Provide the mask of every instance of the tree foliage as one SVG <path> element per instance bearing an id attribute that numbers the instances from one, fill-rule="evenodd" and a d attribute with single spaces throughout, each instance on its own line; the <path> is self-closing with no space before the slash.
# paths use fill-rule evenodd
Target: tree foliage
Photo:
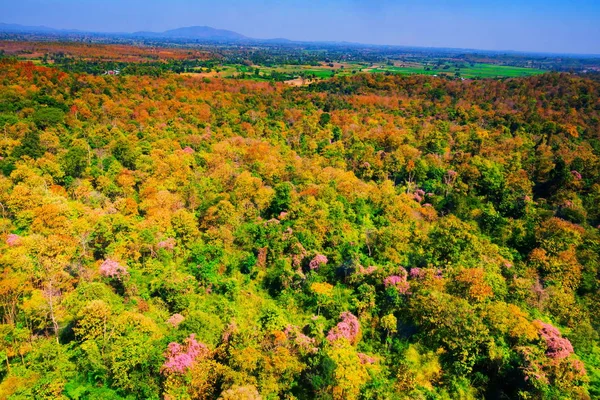
<path id="1" fill-rule="evenodd" d="M 339 77 L 305 88 L 238 80 L 203 79 L 167 73 L 156 78 L 142 74 L 111 77 L 80 74 L 4 59 L 0 61 L 0 319 L 0 398 L 138 398 L 227 399 L 288 398 L 307 399 L 520 398 L 524 399 L 593 398 L 600 393 L 599 291 L 600 83 L 576 75 L 552 73 L 534 77 L 501 80 L 455 81 L 422 76 L 403 77 L 369 74 Z"/>

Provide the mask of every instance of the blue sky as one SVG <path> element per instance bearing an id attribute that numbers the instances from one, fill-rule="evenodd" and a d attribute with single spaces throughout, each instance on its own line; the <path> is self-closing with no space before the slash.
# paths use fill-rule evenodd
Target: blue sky
<path id="1" fill-rule="evenodd" d="M 109 0 L 100 1 L 79 0 L 7 0 L 0 3 L 0 22 L 110 32 L 148 30 L 160 31 L 184 26 L 203 25 L 233 30 L 248 36 L 258 38 L 284 37 L 295 40 L 324 40 L 416 46 L 472 48 L 478 49 L 600 54 L 600 0 L 573 0 L 569 1 L 543 0 L 409 0 L 403 1 L 381 0 L 321 0 L 317 1 L 279 0 Z"/>

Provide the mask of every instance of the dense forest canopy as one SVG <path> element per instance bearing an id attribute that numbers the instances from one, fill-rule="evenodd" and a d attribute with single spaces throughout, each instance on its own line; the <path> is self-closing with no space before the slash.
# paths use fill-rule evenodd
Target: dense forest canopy
<path id="1" fill-rule="evenodd" d="M 158 77 L 130 75 L 92 76 L 3 58 L 0 62 L 0 370 L 0 398 L 299 399 L 588 399 L 600 397 L 600 257 L 600 81 L 564 73 L 500 80 L 450 80 L 433 77 L 366 74 L 335 78 L 306 87 L 292 88 L 279 83 L 199 78 L 168 73 Z"/>

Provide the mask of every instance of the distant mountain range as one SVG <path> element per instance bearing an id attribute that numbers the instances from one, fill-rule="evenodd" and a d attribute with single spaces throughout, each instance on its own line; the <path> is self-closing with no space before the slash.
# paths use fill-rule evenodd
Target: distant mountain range
<path id="1" fill-rule="evenodd" d="M 61 30 L 44 26 L 27 26 L 16 24 L 0 23 L 0 32 L 13 33 L 57 33 L 64 32 L 62 33 L 81 32 L 74 30 Z"/>
<path id="2" fill-rule="evenodd" d="M 253 39 L 236 32 L 228 30 L 214 28 L 206 26 L 197 26 L 185 27 L 159 32 L 141 31 L 130 33 L 123 32 L 111 33 L 86 31 L 67 29 L 57 29 L 45 26 L 28 26 L 16 24 L 12 24 L 0 23 L 0 32 L 7 33 L 25 34 L 27 33 L 34 34 L 38 33 L 43 34 L 53 34 L 57 35 L 66 34 L 83 34 L 107 36 L 129 37 L 155 39 L 186 39 L 191 40 L 214 41 L 240 42 L 245 41 L 263 41 L 260 39 Z M 289 41 L 286 39 L 270 39 L 276 41 Z"/>
<path id="3" fill-rule="evenodd" d="M 141 37 L 147 37 L 183 39 L 193 39 L 216 40 L 241 41 L 251 39 L 236 32 L 204 26 L 193 26 L 191 27 L 184 27 L 176 29 L 164 31 L 165 32 L 153 32 L 141 31 L 132 33 L 131 35 Z"/>
<path id="4" fill-rule="evenodd" d="M 183 41 L 188 40 L 193 41 L 223 43 L 260 43 L 273 44 L 313 43 L 315 42 L 295 41 L 284 38 L 262 39 L 252 38 L 230 30 L 218 29 L 206 26 L 199 26 L 183 27 L 162 32 L 143 31 L 131 32 L 102 32 L 86 31 L 71 29 L 58 29 L 45 26 L 29 26 L 14 24 L 0 23 L 0 34 L 4 33 L 13 34 L 39 34 L 59 36 L 92 36 L 108 38 L 143 39 L 162 39 L 178 41 Z M 318 42 L 322 44 L 337 44 L 352 45 L 352 43 L 344 42 Z"/>

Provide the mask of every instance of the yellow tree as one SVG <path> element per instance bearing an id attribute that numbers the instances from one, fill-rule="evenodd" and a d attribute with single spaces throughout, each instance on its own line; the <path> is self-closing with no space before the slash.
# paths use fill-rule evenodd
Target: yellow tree
<path id="1" fill-rule="evenodd" d="M 335 364 L 335 369 L 333 373 L 333 380 L 334 384 L 328 389 L 335 400 L 353 400 L 359 398 L 361 387 L 368 382 L 370 376 L 368 370 L 370 364 L 361 359 L 355 349 L 346 339 L 342 338 L 335 341 L 327 351 L 327 355 Z"/>

